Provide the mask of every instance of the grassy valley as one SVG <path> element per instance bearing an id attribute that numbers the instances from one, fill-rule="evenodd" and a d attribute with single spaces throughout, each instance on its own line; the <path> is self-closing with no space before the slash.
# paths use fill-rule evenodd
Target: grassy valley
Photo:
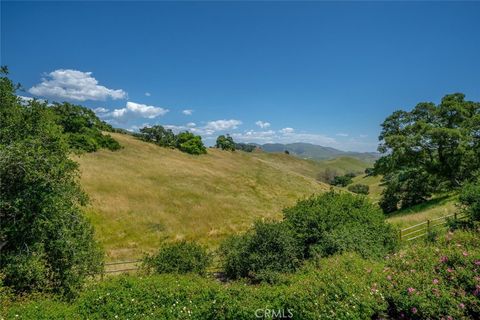
<path id="1" fill-rule="evenodd" d="M 198 157 L 138 140 L 128 135 L 111 134 L 124 148 L 115 152 L 104 150 L 79 156 L 74 159 L 80 163 L 81 183 L 92 200 L 87 212 L 96 229 L 96 233 L 105 248 L 110 259 L 138 257 L 145 251 L 154 250 L 163 239 L 177 240 L 181 239 L 196 240 L 208 245 L 215 245 L 226 235 L 245 231 L 256 218 L 275 219 L 280 217 L 282 208 L 293 205 L 297 199 L 328 190 L 329 186 L 316 180 L 316 175 L 326 166 L 336 166 L 342 170 L 360 169 L 364 165 L 360 160 L 343 158 L 322 163 L 304 160 L 283 154 L 232 152 L 210 149 L 207 155 Z"/>

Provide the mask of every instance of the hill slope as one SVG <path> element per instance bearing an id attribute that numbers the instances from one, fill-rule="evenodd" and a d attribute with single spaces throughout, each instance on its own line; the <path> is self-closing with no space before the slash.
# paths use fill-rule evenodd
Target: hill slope
<path id="1" fill-rule="evenodd" d="M 332 159 L 339 157 L 350 157 L 373 163 L 379 156 L 379 154 L 374 152 L 367 152 L 363 153 L 359 152 L 346 152 L 334 148 L 321 146 L 308 143 L 292 143 L 288 144 L 271 143 L 267 144 L 259 145 L 265 152 L 283 152 L 287 150 L 292 154 L 305 159 L 325 160 Z"/>
<path id="2" fill-rule="evenodd" d="M 97 236 L 106 248 L 109 259 L 116 259 L 138 257 L 145 251 L 154 250 L 163 239 L 195 239 L 209 245 L 215 245 L 225 235 L 246 230 L 256 218 L 279 218 L 283 207 L 294 204 L 297 199 L 326 190 L 330 187 L 314 179 L 327 164 L 304 160 L 282 154 L 231 152 L 209 149 L 207 155 L 194 156 L 140 141 L 128 135 L 112 134 L 125 148 L 115 152 L 101 150 L 95 153 L 85 154 L 75 159 L 80 163 L 81 183 L 92 200 L 87 212 L 97 231 Z M 348 166 L 348 159 L 343 159 L 344 164 Z"/>

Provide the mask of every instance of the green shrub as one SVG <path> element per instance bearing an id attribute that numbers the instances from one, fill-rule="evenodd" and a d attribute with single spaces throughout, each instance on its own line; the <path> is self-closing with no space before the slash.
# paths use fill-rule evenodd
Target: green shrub
<path id="1" fill-rule="evenodd" d="M 480 222 L 480 183 L 478 182 L 476 183 L 468 183 L 461 189 L 460 193 L 459 200 L 461 207 L 462 213 L 466 214 L 471 223 Z"/>
<path id="2" fill-rule="evenodd" d="M 369 186 L 364 184 L 355 184 L 348 186 L 348 190 L 354 193 L 358 194 L 362 194 L 367 195 L 369 192 Z"/>
<path id="3" fill-rule="evenodd" d="M 62 128 L 57 123 L 57 117 L 50 106 L 38 101 L 32 101 L 26 106 L 21 104 L 15 94 L 14 87 L 8 77 L 0 77 L 0 122 L 2 126 L 0 134 L 0 271 L 4 277 L 3 282 L 17 293 L 36 291 L 59 293 L 71 297 L 81 288 L 88 276 L 96 274 L 103 270 L 103 253 L 95 240 L 93 228 L 83 214 L 80 206 L 86 203 L 86 196 L 80 188 L 78 177 L 78 165 L 70 159 L 70 148 Z"/>
<path id="4" fill-rule="evenodd" d="M 290 272 L 295 270 L 299 266 L 301 257 L 301 251 L 295 238 L 288 226 L 281 222 L 257 222 L 252 230 L 240 236 L 232 236 L 223 243 L 220 250 L 223 256 L 224 270 L 227 276 L 234 279 L 241 277 L 248 277 L 254 281 L 260 281 L 262 280 L 271 281 L 277 277 L 272 273 L 279 272 Z"/>
<path id="5" fill-rule="evenodd" d="M 478 319 L 480 315 L 480 279 L 479 275 L 480 261 L 480 239 L 476 233 L 457 232 L 440 238 L 435 245 L 416 244 L 394 255 L 386 261 L 382 283 L 382 291 L 389 305 L 389 315 L 393 318 L 422 319 Z"/>
<path id="6" fill-rule="evenodd" d="M 148 271 L 160 274 L 165 273 L 191 273 L 204 274 L 211 262 L 211 258 L 204 248 L 194 243 L 182 241 L 176 243 L 166 244 L 159 250 L 157 254 L 145 257 L 143 263 L 143 268 Z"/>
<path id="7" fill-rule="evenodd" d="M 345 187 L 351 183 L 352 183 L 352 177 L 347 175 L 343 175 L 345 176 L 335 176 L 331 182 L 330 183 L 331 185 Z"/>
<path id="8" fill-rule="evenodd" d="M 384 217 L 380 210 L 365 197 L 346 193 L 340 193 L 331 191 L 321 195 L 297 202 L 295 206 L 284 210 L 285 220 L 301 244 L 305 257 L 311 257 L 318 254 L 325 256 L 345 251 L 355 251 L 366 257 L 371 256 L 379 257 L 393 251 L 397 245 L 397 237 L 394 228 L 384 221 Z"/>
<path id="9" fill-rule="evenodd" d="M 230 135 L 225 135 L 227 136 L 223 135 L 218 136 L 216 142 L 215 147 L 223 150 L 230 151 L 235 151 L 236 147 L 235 143 Z"/>
<path id="10" fill-rule="evenodd" d="M 180 132 L 176 138 L 177 148 L 182 151 L 191 154 L 195 155 L 206 154 L 207 152 L 205 147 L 200 136 L 194 134 L 189 132 Z"/>
<path id="11" fill-rule="evenodd" d="M 56 116 L 56 123 L 62 127 L 64 132 L 67 136 L 67 140 L 71 148 L 76 151 L 83 152 L 92 152 L 96 151 L 100 148 L 105 148 L 114 151 L 121 148 L 120 144 L 109 135 L 103 135 L 101 131 L 108 131 L 112 132 L 113 128 L 108 124 L 100 120 L 92 110 L 85 107 L 64 102 L 65 103 L 55 103 L 50 107 Z"/>

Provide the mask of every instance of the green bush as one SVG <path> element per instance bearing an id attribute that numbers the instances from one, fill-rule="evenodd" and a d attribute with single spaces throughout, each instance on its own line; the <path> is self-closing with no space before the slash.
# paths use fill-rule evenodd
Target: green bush
<path id="1" fill-rule="evenodd" d="M 73 150 L 81 152 L 94 152 L 101 148 L 105 148 L 114 151 L 121 148 L 120 144 L 109 135 L 102 134 L 102 131 L 108 131 L 112 132 L 113 128 L 108 124 L 100 120 L 92 110 L 85 107 L 64 102 L 65 103 L 55 103 L 50 107 L 56 116 L 56 123 L 62 127 L 65 134 L 66 134 L 68 143 Z"/>
<path id="2" fill-rule="evenodd" d="M 367 195 L 369 192 L 369 186 L 364 184 L 355 184 L 348 186 L 348 190 L 354 193 L 358 194 L 362 194 Z"/>
<path id="3" fill-rule="evenodd" d="M 204 274 L 211 262 L 211 258 L 204 248 L 194 243 L 193 243 L 183 241 L 181 242 L 166 244 L 159 250 L 157 254 L 145 257 L 143 263 L 143 268 L 148 271 L 160 274 L 165 273 L 191 273 Z"/>
<path id="4" fill-rule="evenodd" d="M 230 151 L 235 151 L 236 147 L 235 143 L 230 135 L 225 135 L 227 136 L 223 135 L 218 136 L 216 142 L 215 147 L 223 150 Z"/>
<path id="5" fill-rule="evenodd" d="M 343 175 L 345 176 L 335 176 L 333 179 L 330 183 L 331 185 L 345 187 L 351 183 L 352 183 L 352 177 L 348 175 Z"/>
<path id="6" fill-rule="evenodd" d="M 62 128 L 57 123 L 57 117 L 52 108 L 45 103 L 34 101 L 25 106 L 21 104 L 15 93 L 15 87 L 7 77 L 3 75 L 0 79 L 0 120 L 1 126 L 0 137 L 0 272 L 4 276 L 3 283 L 11 288 L 17 293 L 36 291 L 59 293 L 71 297 L 81 288 L 88 276 L 96 274 L 103 270 L 103 254 L 95 240 L 93 229 L 83 214 L 81 207 L 87 200 L 78 183 L 78 164 L 70 159 L 70 148 Z"/>
<path id="7" fill-rule="evenodd" d="M 386 300 L 389 304 L 389 315 L 393 318 L 422 319 L 480 319 L 480 279 L 479 275 L 480 263 L 480 239 L 476 233 L 457 232 L 440 238 L 435 245 L 416 244 L 394 255 L 386 261 L 382 283 L 382 290 Z"/>
<path id="8" fill-rule="evenodd" d="M 345 251 L 355 251 L 366 257 L 371 256 L 379 257 L 391 252 L 396 248 L 398 240 L 394 228 L 385 222 L 382 212 L 365 197 L 346 193 L 329 192 L 300 201 L 294 206 L 284 210 L 285 220 L 301 244 L 305 257 L 311 257 L 317 255 L 325 256 Z"/>
<path id="9" fill-rule="evenodd" d="M 478 319 L 480 315 L 480 278 L 477 273 L 480 266 L 480 239 L 475 232 L 456 232 L 443 237 L 435 244 L 417 243 L 383 260 L 366 260 L 356 254 L 348 253 L 310 261 L 295 273 L 282 276 L 282 281 L 274 285 L 268 284 L 248 285 L 240 280 L 222 284 L 215 280 L 192 274 L 184 275 L 118 276 L 93 284 L 72 303 L 47 300 L 13 302 L 4 313 L 6 319 L 173 319 L 254 319 L 259 315 L 263 318 L 265 310 L 278 312 L 288 318 L 304 320 L 317 319 Z"/>
<path id="10" fill-rule="evenodd" d="M 459 199 L 460 204 L 462 213 L 465 213 L 471 223 L 476 223 L 480 222 L 480 183 L 478 182 L 476 183 L 468 183 L 461 189 Z"/>
<path id="11" fill-rule="evenodd" d="M 182 132 L 177 135 L 177 148 L 182 151 L 191 154 L 195 155 L 206 154 L 207 152 L 205 147 L 200 136 L 194 134 L 189 132 Z"/>
<path id="12" fill-rule="evenodd" d="M 290 272 L 295 270 L 299 265 L 301 261 L 301 251 L 295 238 L 288 226 L 281 222 L 273 222 L 269 223 L 261 222 L 256 222 L 254 228 L 245 234 L 237 236 L 232 236 L 223 243 L 220 251 L 223 257 L 223 267 L 225 272 L 228 277 L 234 279 L 242 277 L 248 277 L 254 281 L 260 281 L 264 280 L 270 282 L 276 278 L 274 273 L 279 272 Z"/>

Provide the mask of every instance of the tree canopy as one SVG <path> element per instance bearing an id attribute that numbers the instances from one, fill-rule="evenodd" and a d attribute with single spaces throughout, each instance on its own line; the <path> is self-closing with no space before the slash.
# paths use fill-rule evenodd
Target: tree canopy
<path id="1" fill-rule="evenodd" d="M 67 136 L 63 132 L 63 127 L 57 124 L 58 119 L 53 109 L 43 102 L 33 100 L 24 105 L 15 94 L 17 88 L 7 76 L 7 69 L 2 69 L 3 73 L 0 80 L 0 176 L 0 272 L 4 277 L 4 283 L 19 292 L 32 291 L 56 292 L 71 295 L 81 286 L 87 276 L 103 271 L 103 254 L 94 238 L 93 228 L 82 213 L 81 207 L 88 200 L 79 185 L 77 164 L 69 158 L 70 149 Z"/>
<path id="2" fill-rule="evenodd" d="M 171 129 L 167 129 L 160 125 L 156 125 L 151 127 L 145 127 L 140 129 L 140 133 L 136 134 L 137 137 L 145 141 L 154 143 L 162 147 L 176 148 L 183 152 L 196 155 L 204 154 L 207 152 L 201 137 L 190 132 L 181 132 L 176 135 Z"/>
<path id="3" fill-rule="evenodd" d="M 386 187 L 381 204 L 386 212 L 394 211 L 398 206 L 407 207 L 425 201 L 435 192 L 454 189 L 459 187 L 466 181 L 472 178 L 473 173 L 480 167 L 480 103 L 466 100 L 464 94 L 457 93 L 444 96 L 439 105 L 429 102 L 421 102 L 410 112 L 400 110 L 393 113 L 383 122 L 382 127 L 379 150 L 383 155 L 375 164 L 375 174 L 383 174 Z"/>

